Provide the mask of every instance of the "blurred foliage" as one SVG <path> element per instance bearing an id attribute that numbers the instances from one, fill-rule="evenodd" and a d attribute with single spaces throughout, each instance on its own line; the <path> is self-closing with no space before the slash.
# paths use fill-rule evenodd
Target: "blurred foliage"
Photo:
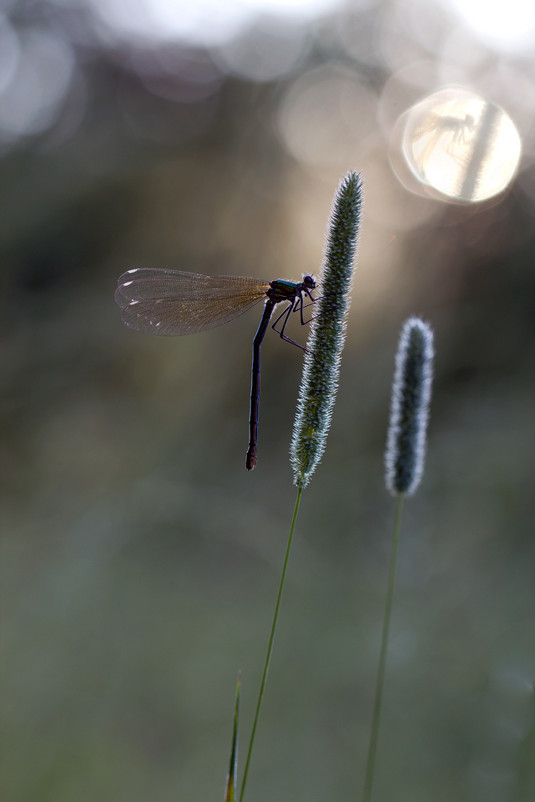
<path id="1" fill-rule="evenodd" d="M 349 167 L 362 171 L 367 193 L 360 256 L 337 406 L 324 460 L 305 495 L 249 786 L 255 800 L 353 798 L 360 793 L 371 709 L 393 506 L 384 489 L 382 461 L 394 355 L 400 323 L 411 313 L 421 315 L 435 327 L 437 359 L 426 475 L 417 496 L 405 508 L 375 800 L 519 800 L 535 799 L 533 744 L 534 608 L 534 422 L 535 169 L 533 163 L 533 55 L 500 56 L 450 25 L 445 6 L 417 4 L 421 16 L 399 5 L 365 3 L 303 23 L 279 24 L 300 47 L 275 78 L 231 69 L 250 29 L 218 46 L 182 40 L 139 38 L 114 31 L 100 4 L 57 2 L 3 4 L 0 132 L 2 384 L 2 798 L 8 802 L 221 799 L 228 756 L 228 723 L 236 671 L 242 668 L 241 739 L 248 733 L 294 493 L 287 457 L 302 355 L 274 338 L 265 338 L 258 469 L 245 473 L 251 340 L 259 320 L 254 311 L 219 331 L 172 340 L 144 337 L 122 327 L 112 298 L 116 277 L 129 267 L 148 266 L 290 278 L 319 267 L 331 198 L 340 177 Z M 508 108 L 523 136 L 524 160 L 511 191 L 481 206 L 454 206 L 410 194 L 399 185 L 388 164 L 388 130 L 408 104 L 454 75 Z"/>

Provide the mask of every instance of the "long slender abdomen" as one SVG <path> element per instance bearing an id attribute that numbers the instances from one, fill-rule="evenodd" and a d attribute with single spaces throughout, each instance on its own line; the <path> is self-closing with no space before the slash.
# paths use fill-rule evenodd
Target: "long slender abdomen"
<path id="1" fill-rule="evenodd" d="M 265 335 L 275 304 L 274 300 L 268 299 L 265 305 L 263 315 L 258 329 L 253 342 L 253 356 L 252 369 L 249 424 L 250 430 L 249 445 L 246 458 L 246 469 L 251 470 L 255 468 L 257 460 L 257 446 L 260 388 L 261 344 Z"/>

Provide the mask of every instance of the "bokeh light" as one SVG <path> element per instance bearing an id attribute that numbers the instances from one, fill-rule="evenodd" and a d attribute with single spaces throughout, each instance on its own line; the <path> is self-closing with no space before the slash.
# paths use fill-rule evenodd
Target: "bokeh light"
<path id="1" fill-rule="evenodd" d="M 319 167 L 352 163 L 362 158 L 366 148 L 370 146 L 370 136 L 376 129 L 375 110 L 376 101 L 375 94 L 360 79 L 357 72 L 343 67 L 324 66 L 307 71 L 290 84 L 280 102 L 277 116 L 278 130 L 283 144 L 297 160 L 309 165 Z"/>
<path id="2" fill-rule="evenodd" d="M 225 73 L 255 81 L 271 81 L 281 78 L 295 68 L 305 51 L 308 37 L 304 26 L 284 22 L 279 18 L 269 17 L 258 19 L 236 38 L 221 45 L 213 50 L 213 58 Z"/>
<path id="3" fill-rule="evenodd" d="M 193 0 L 149 0 L 89 0 L 91 4 L 111 34 L 118 37 L 148 42 L 181 40 L 208 45 L 224 44 L 247 29 L 257 18 L 268 15 L 283 21 L 299 20 L 303 22 L 325 14 L 339 4 L 341 0 Z"/>
<path id="4" fill-rule="evenodd" d="M 478 202 L 486 200 L 504 191 L 516 174 L 521 154 L 521 140 L 514 123 L 502 109 L 483 98 L 461 88 L 447 88 L 435 93 L 416 104 L 401 117 L 394 131 L 391 153 L 392 162 L 402 180 L 404 174 L 397 156 L 399 148 L 405 162 L 418 182 L 422 192 L 432 191 L 453 201 L 466 202 Z M 407 182 L 408 188 L 415 188 L 414 182 Z"/>
<path id="5" fill-rule="evenodd" d="M 17 35 L 5 22 L 0 28 L 0 140 L 9 141 L 44 130 L 54 121 L 69 90 L 75 65 L 74 55 L 70 46 L 59 36 L 37 29 L 26 29 Z"/>
<path id="6" fill-rule="evenodd" d="M 490 45 L 504 51 L 514 52 L 520 50 L 533 51 L 535 44 L 535 4 L 521 0 L 508 0 L 508 2 L 489 2 L 485 0 L 450 0 L 453 6 L 459 15 L 481 39 Z"/>

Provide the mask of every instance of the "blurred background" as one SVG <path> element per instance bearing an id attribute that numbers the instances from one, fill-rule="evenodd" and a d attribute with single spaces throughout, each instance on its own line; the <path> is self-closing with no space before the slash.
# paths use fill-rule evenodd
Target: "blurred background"
<path id="1" fill-rule="evenodd" d="M 251 343 L 260 317 L 258 307 L 221 329 L 190 337 L 156 339 L 123 327 L 112 297 L 118 275 L 133 267 L 166 267 L 205 273 L 296 279 L 320 268 L 331 200 L 339 180 L 349 168 L 361 171 L 366 189 L 359 258 L 337 403 L 325 456 L 303 500 L 248 789 L 251 800 L 358 799 L 361 792 L 375 679 L 394 505 L 384 488 L 382 464 L 396 341 L 405 317 L 419 314 L 435 328 L 437 358 L 426 473 L 417 495 L 405 508 L 374 799 L 492 802 L 535 800 L 533 678 L 535 671 L 534 407 L 535 321 L 535 6 L 516 0 L 502 3 L 459 0 L 5 0 L 0 4 L 1 386 L 3 799 L 10 802 L 222 799 L 230 743 L 234 688 L 238 669 L 243 670 L 241 744 L 245 753 L 295 491 L 287 458 L 303 355 L 271 334 L 264 341 L 258 470 L 246 474 Z"/>

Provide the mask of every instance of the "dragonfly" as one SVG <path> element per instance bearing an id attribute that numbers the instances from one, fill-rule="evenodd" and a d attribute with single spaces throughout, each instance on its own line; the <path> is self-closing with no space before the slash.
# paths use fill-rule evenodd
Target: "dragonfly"
<path id="1" fill-rule="evenodd" d="M 260 386 L 261 346 L 277 304 L 286 303 L 285 308 L 270 326 L 285 341 L 297 346 L 306 352 L 305 348 L 285 335 L 285 328 L 292 313 L 299 313 L 300 323 L 305 326 L 304 309 L 316 300 L 311 293 L 317 288 L 314 278 L 307 274 L 297 283 L 282 279 L 270 281 L 244 276 L 211 276 L 168 269 L 150 268 L 130 269 L 120 276 L 115 294 L 115 301 L 120 308 L 122 321 L 131 328 L 140 332 L 163 336 L 172 336 L 198 333 L 224 325 L 242 314 L 264 299 L 264 309 L 259 326 L 253 341 L 253 350 L 249 426 L 249 443 L 246 458 L 247 471 L 255 468 L 258 456 L 257 452 Z"/>

